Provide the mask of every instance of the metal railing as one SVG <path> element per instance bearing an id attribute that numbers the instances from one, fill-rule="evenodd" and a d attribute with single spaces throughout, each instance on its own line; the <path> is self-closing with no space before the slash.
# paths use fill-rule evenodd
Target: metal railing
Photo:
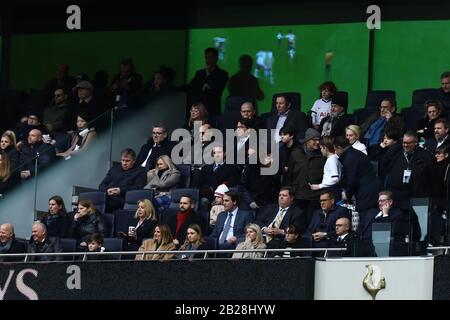
<path id="1" fill-rule="evenodd" d="M 81 256 L 83 257 L 81 261 L 86 261 L 88 256 L 93 255 L 93 256 L 136 255 L 142 255 L 142 259 L 148 254 L 169 254 L 178 255 L 187 254 L 191 255 L 199 254 L 203 254 L 203 260 L 213 258 L 208 255 L 219 253 L 227 254 L 238 253 L 246 253 L 253 252 L 257 253 L 261 252 L 265 255 L 261 258 L 268 258 L 268 253 L 277 252 L 324 252 L 324 257 L 328 256 L 328 252 L 339 252 L 346 251 L 346 248 L 301 248 L 297 249 L 291 248 L 285 248 L 283 249 L 259 249 L 237 250 L 163 250 L 141 251 L 136 251 L 92 252 L 71 252 L 49 253 L 22 253 L 0 254 L 0 258 L 9 257 L 13 258 L 16 257 L 24 257 L 24 261 L 14 261 L 15 262 L 28 262 L 29 257 L 39 256 L 43 256 L 47 257 L 52 256 Z M 290 258 L 282 256 L 281 258 Z M 272 258 L 278 258 L 280 257 L 269 257 Z M 52 261 L 44 261 L 47 262 L 54 262 Z"/>

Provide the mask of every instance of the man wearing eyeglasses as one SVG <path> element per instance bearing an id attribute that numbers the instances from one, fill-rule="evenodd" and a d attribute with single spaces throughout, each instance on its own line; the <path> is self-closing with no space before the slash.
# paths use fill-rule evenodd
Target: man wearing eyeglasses
<path id="1" fill-rule="evenodd" d="M 144 167 L 147 171 L 155 168 L 156 160 L 159 156 L 163 155 L 167 155 L 170 157 L 173 146 L 174 147 L 175 143 L 171 141 L 167 138 L 168 134 L 165 125 L 158 123 L 153 126 L 152 131 L 152 138 L 147 141 L 141 148 L 136 159 L 137 165 Z"/>
<path id="2" fill-rule="evenodd" d="M 445 71 L 447 72 L 442 73 L 440 78 L 441 82 L 441 86 L 438 90 L 438 100 L 442 103 L 448 113 L 449 109 L 450 111 L 450 71 Z"/>

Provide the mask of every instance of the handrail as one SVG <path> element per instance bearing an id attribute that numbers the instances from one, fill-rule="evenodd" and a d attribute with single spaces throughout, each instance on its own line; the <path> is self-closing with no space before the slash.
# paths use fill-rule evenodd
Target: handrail
<path id="1" fill-rule="evenodd" d="M 70 256 L 107 255 L 136 255 L 141 254 L 144 256 L 147 254 L 195 254 L 204 253 L 203 259 L 206 259 L 209 253 L 234 253 L 257 252 L 264 252 L 266 257 L 268 252 L 319 252 L 338 251 L 336 252 L 346 251 L 346 248 L 285 248 L 283 249 L 256 249 L 224 250 L 158 250 L 136 251 L 92 252 L 75 252 L 43 253 L 22 253 L 0 254 L 0 257 L 25 257 L 24 262 L 27 262 L 28 257 L 33 256 Z"/>

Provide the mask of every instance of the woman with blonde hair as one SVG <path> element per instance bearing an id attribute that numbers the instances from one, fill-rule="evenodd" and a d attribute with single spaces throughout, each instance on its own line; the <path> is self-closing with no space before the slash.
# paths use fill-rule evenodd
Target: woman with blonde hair
<path id="1" fill-rule="evenodd" d="M 265 249 L 266 245 L 262 236 L 262 231 L 258 224 L 251 223 L 246 226 L 246 241 L 242 242 L 237 245 L 236 250 L 244 250 L 261 249 Z M 237 252 L 233 254 L 232 258 L 249 258 L 251 259 L 264 257 L 264 252 Z"/>
<path id="2" fill-rule="evenodd" d="M 130 221 L 129 225 L 128 234 L 124 232 L 118 232 L 118 236 L 126 238 L 128 245 L 130 251 L 137 251 L 142 244 L 143 240 L 147 238 L 151 238 L 152 234 L 157 222 L 156 211 L 151 201 L 147 199 L 142 199 L 137 202 L 138 206 L 134 218 Z"/>
<path id="3" fill-rule="evenodd" d="M 359 126 L 355 125 L 350 125 L 346 127 L 346 138 L 349 142 L 351 146 L 355 149 L 360 151 L 367 155 L 367 149 L 365 145 L 359 141 L 361 130 Z"/>
<path id="4" fill-rule="evenodd" d="M 155 200 L 158 207 L 167 208 L 170 204 L 171 198 L 170 191 L 178 186 L 181 176 L 180 172 L 175 166 L 170 158 L 166 155 L 163 155 L 157 158 L 155 169 L 148 171 L 147 176 L 147 184 L 144 189 L 155 189 Z"/>
<path id="5" fill-rule="evenodd" d="M 175 250 L 176 246 L 173 242 L 173 238 L 169 226 L 166 224 L 157 224 L 154 231 L 153 239 L 144 240 L 141 246 L 140 245 L 139 251 L 170 251 Z M 174 254 L 167 253 L 157 254 L 146 254 L 142 253 L 136 255 L 135 260 L 168 260 L 173 258 Z"/>

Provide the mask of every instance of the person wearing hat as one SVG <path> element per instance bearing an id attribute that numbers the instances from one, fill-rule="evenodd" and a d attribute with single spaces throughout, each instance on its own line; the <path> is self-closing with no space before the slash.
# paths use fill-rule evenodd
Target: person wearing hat
<path id="1" fill-rule="evenodd" d="M 100 108 L 93 97 L 93 93 L 94 87 L 91 82 L 84 80 L 80 81 L 75 87 L 77 91 L 78 102 L 72 108 L 71 112 L 68 112 L 68 116 L 65 121 L 68 127 L 71 128 L 78 129 L 73 125 L 77 122 L 77 117 L 79 114 L 83 114 L 87 115 L 90 119 L 94 119 L 100 115 L 104 110 Z"/>
<path id="2" fill-rule="evenodd" d="M 347 104 L 345 100 L 342 96 L 337 95 L 332 98 L 331 105 L 331 111 L 330 115 L 322 119 L 319 126 L 319 131 L 321 134 L 321 136 L 330 136 L 334 138 L 338 136 L 345 136 L 345 128 L 349 125 L 354 123 L 354 122 L 351 116 L 346 114 Z"/>
<path id="3" fill-rule="evenodd" d="M 292 188 L 294 192 L 296 201 L 300 208 L 305 211 L 309 222 L 310 219 L 314 210 L 319 207 L 319 201 L 320 191 L 316 190 L 311 190 L 310 185 L 322 183 L 323 170 L 326 160 L 321 153 L 319 144 L 320 134 L 318 131 L 312 128 L 308 128 L 305 134 L 305 138 L 301 140 L 302 146 L 293 150 L 288 161 L 288 168 L 286 176 L 286 184 Z"/>
<path id="4" fill-rule="evenodd" d="M 209 220 L 210 227 L 214 227 L 216 223 L 218 214 L 223 211 L 224 211 L 223 198 L 224 194 L 229 191 L 229 188 L 224 184 L 220 184 L 217 188 L 214 193 L 215 199 L 213 203 L 212 202 L 212 207 L 210 211 L 210 222 Z"/>
<path id="5" fill-rule="evenodd" d="M 27 141 L 28 139 L 29 132 L 34 129 L 37 129 L 44 135 L 50 134 L 48 130 L 41 122 L 43 117 L 41 111 L 36 108 L 30 108 L 26 115 L 26 122 L 18 124 L 14 130 L 14 132 L 16 135 L 18 147 L 22 146 L 22 143 Z"/>

